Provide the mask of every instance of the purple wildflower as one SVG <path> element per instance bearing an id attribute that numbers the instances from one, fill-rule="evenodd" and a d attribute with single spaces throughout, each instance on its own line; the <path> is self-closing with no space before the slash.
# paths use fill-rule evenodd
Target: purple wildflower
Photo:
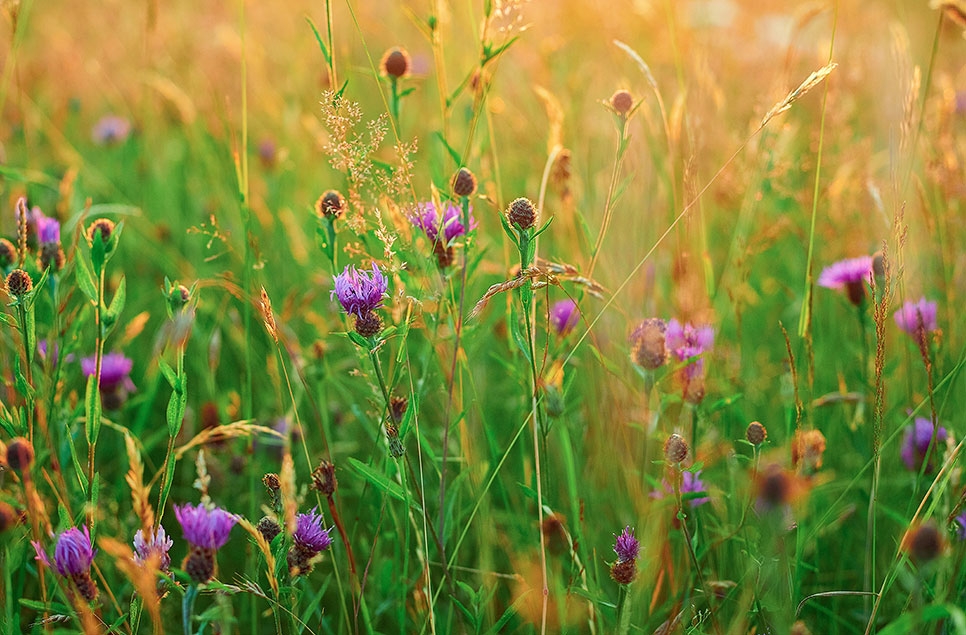
<path id="1" fill-rule="evenodd" d="M 933 301 L 928 301 L 923 297 L 917 302 L 907 301 L 894 315 L 894 320 L 900 329 L 912 336 L 918 338 L 919 320 L 921 320 L 925 332 L 935 331 L 937 327 L 937 303 Z"/>
<path id="2" fill-rule="evenodd" d="M 159 525 L 156 531 L 145 539 L 143 530 L 139 529 L 136 533 L 133 542 L 135 550 L 134 560 L 142 565 L 154 556 L 158 557 L 158 566 L 161 571 L 168 571 L 172 562 L 168 551 L 173 545 L 173 540 L 168 537 L 163 527 Z"/>
<path id="3" fill-rule="evenodd" d="M 701 469 L 694 472 L 683 471 L 682 475 L 681 492 L 682 496 L 690 494 L 697 494 L 706 492 L 704 482 L 700 479 Z M 665 478 L 662 482 L 662 490 L 656 490 L 651 493 L 651 497 L 657 499 L 661 499 L 674 494 L 674 489 Z M 687 500 L 691 507 L 695 508 L 706 503 L 710 502 L 710 498 L 706 496 L 700 497 L 692 497 Z"/>
<path id="4" fill-rule="evenodd" d="M 550 323 L 557 334 L 562 336 L 568 334 L 577 324 L 580 317 L 580 313 L 574 300 L 568 299 L 557 301 L 549 308 L 549 315 Z"/>
<path id="5" fill-rule="evenodd" d="M 906 428 L 900 453 L 903 461 L 909 470 L 919 471 L 928 455 L 934 454 L 941 454 L 942 450 L 941 446 L 946 443 L 948 436 L 946 429 L 940 426 L 935 427 L 929 419 L 917 417 L 912 425 Z M 931 457 L 926 466 L 926 473 L 932 472 L 933 468 Z M 932 444 L 932 453 L 929 451 Z"/>
<path id="6" fill-rule="evenodd" d="M 694 326 L 689 323 L 683 324 L 672 318 L 667 324 L 665 340 L 667 350 L 680 361 L 685 361 L 695 357 L 710 349 L 714 342 L 714 329 L 710 326 Z M 690 380 L 703 374 L 703 360 L 699 358 L 684 369 L 686 379 Z"/>
<path id="7" fill-rule="evenodd" d="M 126 140 L 130 133 L 131 127 L 130 121 L 123 117 L 115 115 L 106 115 L 99 120 L 94 126 L 92 130 L 92 140 L 99 145 L 110 145 L 121 143 Z"/>
<path id="8" fill-rule="evenodd" d="M 964 511 L 957 516 L 956 516 L 954 520 L 957 526 L 956 529 L 957 535 L 960 540 L 966 540 L 966 511 Z"/>
<path id="9" fill-rule="evenodd" d="M 182 527 L 185 540 L 197 547 L 210 550 L 217 550 L 226 544 L 231 530 L 238 520 L 236 516 L 216 507 L 209 509 L 200 504 L 196 505 L 187 504 L 183 506 L 174 506 L 176 518 Z"/>
<path id="10" fill-rule="evenodd" d="M 129 377 L 134 362 L 120 353 L 114 352 L 103 356 L 101 366 L 100 389 L 104 391 L 111 391 L 119 387 L 129 390 L 133 390 L 134 386 Z M 87 377 L 94 375 L 96 371 L 96 357 L 83 357 L 81 363 L 83 374 Z"/>
<path id="11" fill-rule="evenodd" d="M 42 215 L 37 220 L 38 241 L 42 244 L 60 243 L 60 224 L 56 219 Z"/>
<path id="12" fill-rule="evenodd" d="M 627 525 L 619 536 L 616 536 L 616 540 L 614 550 L 617 554 L 620 561 L 625 562 L 636 560 L 639 554 L 640 547 L 639 542 L 633 534 L 633 530 Z"/>
<path id="13" fill-rule="evenodd" d="M 322 515 L 317 513 L 317 509 L 313 508 L 309 513 L 299 513 L 296 518 L 296 529 L 293 535 L 293 541 L 298 545 L 316 553 L 328 549 L 332 542 L 329 533 L 331 529 L 322 529 Z"/>
<path id="14" fill-rule="evenodd" d="M 386 292 L 388 284 L 387 279 L 373 262 L 371 273 L 364 270 L 360 271 L 353 266 L 347 266 L 342 273 L 335 278 L 334 287 L 330 295 L 337 296 L 339 301 L 346 313 L 355 315 L 360 318 L 381 307 L 383 297 Z"/>
<path id="15" fill-rule="evenodd" d="M 462 223 L 462 208 L 452 202 L 447 202 L 442 217 L 433 202 L 427 202 L 419 205 L 416 212 L 411 214 L 409 218 L 413 225 L 421 229 L 431 242 L 441 242 L 448 246 L 454 239 L 467 233 L 467 229 Z M 469 211 L 470 230 L 475 229 L 477 224 L 472 215 L 472 207 Z M 442 228 L 442 239 L 438 236 Z"/>
<path id="16" fill-rule="evenodd" d="M 818 282 L 819 286 L 834 289 L 845 289 L 850 301 L 857 306 L 863 302 L 865 297 L 865 289 L 864 284 L 868 282 L 872 271 L 873 261 L 873 256 L 864 256 L 856 258 L 843 260 L 824 268 L 819 277 Z"/>
<path id="17" fill-rule="evenodd" d="M 49 567 L 53 568 L 62 576 L 70 578 L 76 585 L 80 593 L 86 600 L 91 601 L 97 596 L 97 588 L 90 576 L 90 570 L 96 553 L 91 544 L 89 529 L 85 525 L 82 529 L 72 528 L 65 531 L 58 536 L 55 548 L 53 564 L 47 554 L 38 542 L 32 542 L 36 555 L 36 559 Z"/>

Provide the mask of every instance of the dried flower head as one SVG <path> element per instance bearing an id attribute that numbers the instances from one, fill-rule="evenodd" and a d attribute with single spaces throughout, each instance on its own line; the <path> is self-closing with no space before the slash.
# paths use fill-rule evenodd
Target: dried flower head
<path id="1" fill-rule="evenodd" d="M 452 185 L 453 193 L 459 197 L 468 197 L 473 195 L 477 188 L 477 181 L 475 176 L 472 171 L 465 167 L 461 167 L 454 175 L 452 181 Z"/>
<path id="2" fill-rule="evenodd" d="M 946 548 L 946 540 L 934 522 L 929 521 L 911 529 L 906 534 L 903 541 L 903 548 L 918 566 L 929 562 L 940 556 Z"/>
<path id="3" fill-rule="evenodd" d="M 312 473 L 312 487 L 321 493 L 330 496 L 337 490 L 337 481 L 334 464 L 324 459 Z"/>
<path id="4" fill-rule="evenodd" d="M 15 437 L 7 444 L 6 451 L 6 464 L 17 473 L 23 473 L 29 470 L 34 460 L 34 451 L 32 445 L 29 440 L 23 437 Z"/>
<path id="5" fill-rule="evenodd" d="M 407 397 L 398 395 L 393 395 L 390 399 L 390 405 L 389 412 L 392 419 L 397 422 L 401 422 L 407 410 L 409 401 Z"/>
<path id="6" fill-rule="evenodd" d="M 136 533 L 133 541 L 135 553 L 134 558 L 137 563 L 142 564 L 148 561 L 153 557 L 157 558 L 159 571 L 167 572 L 170 568 L 171 560 L 169 553 L 170 549 L 173 545 L 173 541 L 166 533 L 163 527 L 159 525 L 153 534 L 149 534 L 146 539 L 143 530 L 139 529 Z"/>
<path id="7" fill-rule="evenodd" d="M 282 532 L 282 528 L 276 519 L 269 516 L 265 516 L 261 518 L 256 527 L 259 532 L 269 543 Z"/>
<path id="8" fill-rule="evenodd" d="M 666 363 L 668 356 L 666 341 L 667 326 L 664 320 L 657 318 L 648 318 L 639 323 L 629 337 L 631 345 L 631 358 L 633 362 L 642 368 L 649 370 L 657 369 Z"/>
<path id="9" fill-rule="evenodd" d="M 674 464 L 679 464 L 683 462 L 687 459 L 689 451 L 689 446 L 683 437 L 675 433 L 669 436 L 664 445 L 664 455 L 667 462 Z"/>
<path id="10" fill-rule="evenodd" d="M 29 274 L 25 271 L 21 269 L 15 269 L 6 277 L 6 287 L 9 294 L 13 297 L 17 299 L 21 298 L 30 292 L 33 287 L 33 283 Z"/>
<path id="11" fill-rule="evenodd" d="M 511 202 L 507 209 L 507 218 L 510 225 L 524 231 L 534 227 L 538 218 L 538 212 L 532 202 L 528 198 L 520 197 Z"/>
<path id="12" fill-rule="evenodd" d="M 322 217 L 328 217 L 334 220 L 342 216 L 346 209 L 346 202 L 341 193 L 335 190 L 327 190 L 317 201 L 315 207 L 316 214 Z"/>
<path id="13" fill-rule="evenodd" d="M 900 450 L 901 458 L 908 469 L 917 472 L 926 464 L 925 473 L 932 473 L 934 469 L 933 459 L 941 455 L 948 438 L 948 432 L 944 427 L 933 424 L 929 419 L 917 417 L 911 425 L 906 428 Z"/>
<path id="14" fill-rule="evenodd" d="M 566 299 L 555 302 L 549 309 L 549 318 L 550 324 L 554 331 L 561 336 L 568 334 L 577 324 L 580 318 L 580 313 L 574 300 L 570 299 Z"/>
<path id="15" fill-rule="evenodd" d="M 858 258 L 842 260 L 827 267 L 821 272 L 818 281 L 819 286 L 834 289 L 845 289 L 850 302 L 858 307 L 865 301 L 865 285 L 869 281 L 874 259 L 870 256 L 863 256 Z"/>
<path id="16" fill-rule="evenodd" d="M 754 421 L 747 426 L 745 436 L 747 441 L 756 446 L 761 445 L 767 438 L 767 430 L 760 422 Z"/>
<path id="17" fill-rule="evenodd" d="M 919 338 L 920 322 L 925 333 L 937 330 L 937 303 L 921 298 L 918 302 L 907 301 L 894 315 L 895 322 L 900 329 L 915 338 Z"/>
<path id="18" fill-rule="evenodd" d="M 626 116 L 634 106 L 633 98 L 630 92 L 621 88 L 615 92 L 610 99 L 610 105 L 617 114 L 621 116 Z"/>
<path id="19" fill-rule="evenodd" d="M 270 493 L 277 493 L 281 488 L 279 476 L 277 473 L 265 473 L 262 479 L 263 485 L 268 489 Z"/>
<path id="20" fill-rule="evenodd" d="M 45 242 L 40 245 L 39 261 L 41 269 L 46 269 L 51 268 L 55 272 L 61 271 L 66 263 L 66 256 L 60 243 L 58 242 Z"/>
<path id="21" fill-rule="evenodd" d="M 821 468 L 823 461 L 823 455 L 826 448 L 826 440 L 823 434 L 817 429 L 810 429 L 806 430 L 798 429 L 795 434 L 791 444 L 792 464 L 800 468 L 805 474 L 809 474 Z"/>
<path id="22" fill-rule="evenodd" d="M 90 575 L 90 569 L 92 565 L 95 553 L 90 540 L 90 534 L 88 529 L 85 525 L 82 529 L 70 528 L 59 535 L 55 547 L 53 564 L 39 542 L 32 542 L 36 555 L 36 559 L 47 566 L 55 569 L 59 575 L 66 577 L 72 580 L 81 596 L 89 602 L 94 600 L 97 596 L 97 587 Z"/>
<path id="23" fill-rule="evenodd" d="M 4 238 L 0 238 L 0 270 L 5 270 L 14 264 L 17 260 L 17 250 L 12 242 Z"/>
<path id="24" fill-rule="evenodd" d="M 405 49 L 399 47 L 395 47 L 386 51 L 380 63 L 380 67 L 383 74 L 389 77 L 397 79 L 406 76 L 410 71 L 412 66 L 410 57 L 408 53 Z"/>
<path id="25" fill-rule="evenodd" d="M 116 227 L 114 222 L 105 218 L 101 218 L 92 222 L 88 227 L 86 235 L 89 243 L 93 244 L 96 235 L 100 234 L 102 242 L 107 245 Z"/>

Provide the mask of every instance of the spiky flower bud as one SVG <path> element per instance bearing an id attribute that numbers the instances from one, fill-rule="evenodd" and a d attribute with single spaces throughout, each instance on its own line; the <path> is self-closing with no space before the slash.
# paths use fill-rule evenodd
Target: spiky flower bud
<path id="1" fill-rule="evenodd" d="M 393 420 L 400 423 L 408 407 L 408 399 L 403 396 L 392 396 L 390 400 L 390 414 Z"/>
<path id="2" fill-rule="evenodd" d="M 336 490 L 338 485 L 335 470 L 334 464 L 324 459 L 312 473 L 312 487 L 321 493 L 327 496 L 331 496 Z"/>
<path id="3" fill-rule="evenodd" d="M 664 450 L 665 460 L 674 464 L 679 464 L 686 460 L 689 452 L 689 447 L 685 439 L 678 434 L 674 433 L 669 436 L 664 445 Z"/>
<path id="4" fill-rule="evenodd" d="M 279 523 L 273 518 L 269 516 L 264 516 L 258 523 L 256 527 L 260 534 L 270 543 L 275 537 L 281 533 L 282 529 Z"/>
<path id="5" fill-rule="evenodd" d="M 407 75 L 411 68 L 411 62 L 409 54 L 405 49 L 399 47 L 395 47 L 386 51 L 380 63 L 380 67 L 384 75 L 397 79 Z"/>
<path id="6" fill-rule="evenodd" d="M 507 210 L 507 218 L 511 226 L 513 226 L 521 230 L 527 230 L 533 227 L 537 223 L 538 213 L 533 203 L 528 198 L 520 197 L 511 202 Z"/>
<path id="7" fill-rule="evenodd" d="M 16 472 L 23 473 L 29 469 L 34 460 L 34 451 L 29 440 L 22 437 L 16 437 L 8 443 L 6 451 L 6 462 L 8 466 Z"/>
<path id="8" fill-rule="evenodd" d="M 17 251 L 12 242 L 4 238 L 0 238 L 0 269 L 5 269 L 11 266 L 17 259 Z"/>
<path id="9" fill-rule="evenodd" d="M 116 227 L 114 222 L 105 218 L 100 218 L 91 223 L 88 227 L 86 234 L 89 242 L 93 244 L 96 234 L 100 234 L 102 242 L 107 245 Z"/>
<path id="10" fill-rule="evenodd" d="M 39 257 L 40 265 L 42 269 L 52 268 L 56 272 L 60 271 L 64 266 L 66 261 L 66 257 L 61 245 L 59 242 L 45 242 L 40 244 L 40 253 Z"/>
<path id="11" fill-rule="evenodd" d="M 9 294 L 13 297 L 18 299 L 30 292 L 34 286 L 28 273 L 21 269 L 15 269 L 6 277 L 6 286 Z"/>
<path id="12" fill-rule="evenodd" d="M 759 421 L 753 421 L 747 426 L 745 437 L 748 442 L 756 446 L 761 445 L 767 438 L 767 430 Z"/>
<path id="13" fill-rule="evenodd" d="M 642 321 L 635 329 L 630 336 L 631 348 L 631 358 L 634 363 L 647 370 L 654 370 L 665 364 L 668 358 L 668 352 L 666 344 L 666 334 L 667 326 L 664 320 L 657 318 L 649 318 Z"/>
<path id="14" fill-rule="evenodd" d="M 321 217 L 328 217 L 334 220 L 342 216 L 346 208 L 346 202 L 341 193 L 335 190 L 328 190 L 317 200 L 315 208 L 316 213 Z"/>
<path id="15" fill-rule="evenodd" d="M 633 106 L 633 97 L 629 91 L 622 89 L 615 92 L 610 99 L 610 105 L 619 116 L 626 116 Z"/>
<path id="16" fill-rule="evenodd" d="M 167 298 L 169 307 L 170 307 L 173 313 L 178 313 L 187 305 L 190 299 L 190 290 L 184 285 L 177 284 L 173 285 Z"/>
<path id="17" fill-rule="evenodd" d="M 475 176 L 468 168 L 462 167 L 456 173 L 452 180 L 452 186 L 454 194 L 461 197 L 468 197 L 473 195 L 477 188 L 477 181 Z"/>

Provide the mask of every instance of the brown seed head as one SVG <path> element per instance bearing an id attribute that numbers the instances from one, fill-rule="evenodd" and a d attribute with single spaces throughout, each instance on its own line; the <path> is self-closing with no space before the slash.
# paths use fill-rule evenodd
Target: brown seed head
<path id="1" fill-rule="evenodd" d="M 538 213 L 533 203 L 528 198 L 520 197 L 511 202 L 507 210 L 507 217 L 510 224 L 518 229 L 525 230 L 532 228 L 537 223 Z"/>
<path id="2" fill-rule="evenodd" d="M 382 59 L 380 66 L 384 75 L 398 79 L 407 75 L 411 68 L 411 61 L 408 52 L 404 49 L 395 46 L 394 48 L 387 50 Z"/>
<path id="3" fill-rule="evenodd" d="M 669 463 L 678 464 L 682 463 L 687 458 L 689 451 L 689 447 L 685 439 L 678 434 L 674 433 L 668 437 L 664 445 L 664 452 L 665 458 Z"/>
<path id="4" fill-rule="evenodd" d="M 477 180 L 473 173 L 468 168 L 462 167 L 456 173 L 452 180 L 452 186 L 454 194 L 461 197 L 468 197 L 473 195 L 477 188 Z"/>
<path id="5" fill-rule="evenodd" d="M 378 315 L 371 311 L 356 316 L 354 327 L 356 332 L 366 338 L 377 335 L 382 329 L 382 320 Z"/>
<path id="6" fill-rule="evenodd" d="M 40 251 L 39 260 L 41 269 L 51 268 L 56 272 L 60 271 L 64 266 L 67 259 L 60 243 L 44 243 L 40 245 Z"/>
<path id="7" fill-rule="evenodd" d="M 767 438 L 767 430 L 760 422 L 754 421 L 747 426 L 745 437 L 748 442 L 756 446 L 761 445 Z"/>
<path id="8" fill-rule="evenodd" d="M 758 475 L 757 483 L 758 501 L 767 508 L 775 508 L 790 503 L 797 494 L 798 484 L 794 475 L 777 464 L 773 464 L 762 473 Z"/>
<path id="9" fill-rule="evenodd" d="M 8 443 L 6 451 L 6 462 L 8 466 L 16 472 L 22 473 L 28 470 L 33 462 L 35 454 L 31 444 L 26 438 L 20 437 L 16 437 Z"/>
<path id="10" fill-rule="evenodd" d="M 4 238 L 0 240 L 0 269 L 5 269 L 13 264 L 17 259 L 17 252 L 16 248 L 11 241 Z"/>
<path id="11" fill-rule="evenodd" d="M 279 475 L 276 473 L 266 473 L 263 477 L 262 481 L 265 487 L 273 494 L 277 493 L 281 488 Z"/>
<path id="12" fill-rule="evenodd" d="M 927 522 L 911 530 L 906 534 L 903 545 L 909 556 L 916 564 L 924 564 L 940 556 L 945 549 L 945 540 L 934 522 Z"/>
<path id="13" fill-rule="evenodd" d="M 317 200 L 315 208 L 316 213 L 321 217 L 328 217 L 334 220 L 342 216 L 346 208 L 346 202 L 341 193 L 335 190 L 328 190 Z"/>
<path id="14" fill-rule="evenodd" d="M 629 91 L 622 89 L 615 92 L 610 99 L 610 105 L 619 115 L 626 116 L 633 106 L 633 97 Z"/>
<path id="15" fill-rule="evenodd" d="M 93 244 L 94 238 L 97 233 L 99 233 L 104 244 L 108 243 L 115 228 L 116 227 L 114 222 L 105 218 L 100 218 L 90 224 L 87 231 L 87 237 L 89 242 Z"/>
<path id="16" fill-rule="evenodd" d="M 32 280 L 27 272 L 21 269 L 15 269 L 6 277 L 6 286 L 9 294 L 15 298 L 19 298 L 28 293 L 32 290 L 33 286 Z"/>
<path id="17" fill-rule="evenodd" d="M 611 566 L 610 573 L 611 578 L 619 584 L 626 585 L 630 584 L 635 579 L 637 571 L 636 560 L 630 560 L 624 561 L 618 560 Z"/>
<path id="18" fill-rule="evenodd" d="M 665 364 L 668 356 L 666 346 L 666 323 L 660 318 L 648 318 L 641 322 L 635 329 L 631 335 L 631 358 L 634 363 L 647 370 L 654 370 Z"/>
<path id="19" fill-rule="evenodd" d="M 280 524 L 273 518 L 269 516 L 264 516 L 259 522 L 256 527 L 263 537 L 270 543 L 282 530 Z"/>
<path id="20" fill-rule="evenodd" d="M 335 466 L 330 462 L 323 460 L 316 469 L 312 472 L 312 487 L 321 493 L 327 496 L 331 496 L 337 489 L 337 481 L 335 471 Z"/>

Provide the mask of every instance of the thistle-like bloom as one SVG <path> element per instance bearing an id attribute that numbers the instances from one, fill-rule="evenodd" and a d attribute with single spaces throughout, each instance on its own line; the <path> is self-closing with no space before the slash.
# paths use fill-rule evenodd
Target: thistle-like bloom
<path id="1" fill-rule="evenodd" d="M 80 594 L 88 601 L 93 601 L 97 595 L 97 587 L 90 575 L 90 570 L 96 552 L 91 545 L 89 529 L 85 526 L 81 530 L 75 527 L 67 530 L 59 535 L 56 544 L 53 563 L 38 542 L 32 542 L 36 555 L 36 559 L 49 567 L 53 568 L 62 576 L 70 578 L 75 584 Z"/>
<path id="2" fill-rule="evenodd" d="M 625 585 L 630 584 L 636 576 L 636 561 L 639 554 L 640 546 L 638 540 L 634 537 L 632 528 L 626 526 L 623 532 L 616 539 L 614 549 L 619 559 L 611 565 L 610 574 L 613 579 L 620 584 Z"/>
<path id="3" fill-rule="evenodd" d="M 897 325 L 901 330 L 918 339 L 918 334 L 920 319 L 925 332 L 931 332 L 937 330 L 937 303 L 933 301 L 928 301 L 923 297 L 917 302 L 907 301 L 894 315 L 894 319 Z"/>
<path id="4" fill-rule="evenodd" d="M 205 583 L 215 575 L 215 554 L 227 541 L 231 530 L 239 518 L 217 507 L 209 509 L 200 504 L 196 506 L 188 504 L 174 507 L 176 517 L 182 528 L 184 537 L 193 547 L 184 561 L 183 568 L 195 583 Z"/>
<path id="5" fill-rule="evenodd" d="M 714 343 L 714 329 L 710 326 L 694 326 L 688 322 L 683 324 L 672 318 L 667 324 L 665 339 L 667 350 L 671 353 L 680 361 L 688 360 L 702 354 L 711 348 Z M 699 358 L 684 369 L 685 379 L 690 380 L 703 374 L 704 367 L 703 359 Z"/>
<path id="6" fill-rule="evenodd" d="M 682 482 L 680 488 L 682 497 L 691 494 L 701 494 L 706 492 L 705 486 L 700 477 L 701 469 L 695 472 L 685 471 L 682 472 Z M 673 496 L 674 490 L 671 484 L 665 478 L 662 482 L 662 489 L 651 492 L 651 497 L 657 499 L 662 499 L 669 496 Z M 706 496 L 690 497 L 687 501 L 692 508 L 695 508 L 706 503 L 710 502 L 710 498 Z"/>
<path id="7" fill-rule="evenodd" d="M 131 124 L 126 118 L 115 115 L 106 115 L 99 120 L 94 126 L 92 130 L 92 140 L 99 145 L 108 145 L 119 144 L 126 140 L 130 133 L 131 129 Z"/>
<path id="8" fill-rule="evenodd" d="M 357 269 L 353 266 L 348 266 L 334 279 L 334 288 L 329 295 L 337 297 L 345 312 L 361 318 L 382 306 L 382 301 L 388 286 L 388 281 L 375 263 L 373 263 L 371 272 Z"/>
<path id="9" fill-rule="evenodd" d="M 932 458 L 941 455 L 948 436 L 947 430 L 941 426 L 934 427 L 932 422 L 925 418 L 916 418 L 913 424 L 906 428 L 901 447 L 901 458 L 909 470 L 920 471 L 928 456 L 929 460 L 925 472 L 930 474 L 933 470 Z M 930 456 L 930 445 L 932 445 L 932 456 Z"/>
<path id="10" fill-rule="evenodd" d="M 173 545 L 173 541 L 166 533 L 163 527 L 159 525 L 156 531 L 145 538 L 143 530 L 139 529 L 136 533 L 133 541 L 135 553 L 134 559 L 137 563 L 142 565 L 153 557 L 157 558 L 159 571 L 167 572 L 170 568 L 171 562 L 169 551 Z"/>
<path id="11" fill-rule="evenodd" d="M 294 575 L 299 575 L 310 572 L 312 567 L 311 560 L 320 552 L 329 548 L 332 543 L 329 533 L 331 529 L 322 529 L 322 515 L 317 513 L 317 509 L 313 508 L 309 513 L 299 513 L 296 518 L 296 528 L 293 534 L 293 545 L 287 557 L 287 561 Z"/>
<path id="12" fill-rule="evenodd" d="M 549 318 L 551 326 L 557 334 L 563 336 L 570 332 L 577 324 L 580 318 L 580 313 L 574 300 L 569 299 L 565 299 L 557 302 L 552 305 L 549 310 Z"/>
<path id="13" fill-rule="evenodd" d="M 865 285 L 870 278 L 873 265 L 873 256 L 863 256 L 858 258 L 842 260 L 827 267 L 821 272 L 818 281 L 819 286 L 834 289 L 845 289 L 850 302 L 857 306 L 861 305 L 865 298 Z"/>
<path id="14" fill-rule="evenodd" d="M 128 394 L 136 389 L 130 378 L 130 373 L 133 367 L 133 361 L 121 353 L 115 352 L 102 356 L 101 371 L 99 388 L 104 407 L 109 410 L 117 410 L 125 403 Z M 85 377 L 90 377 L 96 373 L 96 357 L 83 357 L 81 363 L 82 371 Z"/>
<path id="15" fill-rule="evenodd" d="M 410 215 L 409 219 L 413 225 L 422 230 L 431 242 L 442 242 L 446 247 L 455 239 L 466 234 L 468 230 L 463 223 L 461 207 L 451 202 L 445 203 L 445 209 L 442 215 L 431 201 L 419 205 L 416 212 Z M 472 214 L 472 207 L 469 208 L 470 231 L 477 227 L 477 223 Z"/>

